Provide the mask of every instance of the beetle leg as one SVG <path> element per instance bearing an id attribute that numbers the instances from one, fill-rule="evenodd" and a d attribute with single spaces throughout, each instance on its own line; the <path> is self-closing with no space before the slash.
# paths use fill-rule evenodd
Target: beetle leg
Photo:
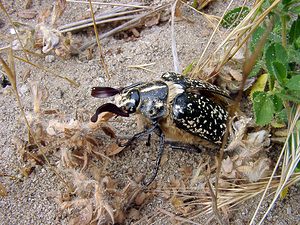
<path id="1" fill-rule="evenodd" d="M 181 150 L 191 152 L 199 153 L 203 151 L 204 150 L 195 145 L 189 144 L 184 144 L 180 142 L 176 142 L 170 141 L 166 144 L 169 144 L 173 151 L 174 150 Z"/>
<path id="2" fill-rule="evenodd" d="M 126 147 L 130 146 L 133 142 L 143 136 L 143 135 L 150 134 L 156 129 L 157 129 L 158 125 L 158 123 L 155 123 L 153 126 L 141 132 L 136 134 L 124 144 L 119 143 L 118 145 L 121 147 Z"/>
<path id="3" fill-rule="evenodd" d="M 165 136 L 159 127 L 158 126 L 159 136 L 159 144 L 158 153 L 156 161 L 155 167 L 150 178 L 146 182 L 145 178 L 142 183 L 145 186 L 149 186 L 153 181 L 157 175 L 161 160 L 164 150 Z"/>
<path id="4" fill-rule="evenodd" d="M 149 133 L 148 136 L 146 144 L 146 146 L 150 146 L 151 137 L 151 133 Z"/>

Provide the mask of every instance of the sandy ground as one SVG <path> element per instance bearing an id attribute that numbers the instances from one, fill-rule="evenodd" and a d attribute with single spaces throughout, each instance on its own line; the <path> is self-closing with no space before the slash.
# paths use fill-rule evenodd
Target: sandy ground
<path id="1" fill-rule="evenodd" d="M 17 63 L 18 85 L 23 103 L 27 112 L 32 110 L 32 100 L 29 83 L 34 80 L 47 88 L 50 95 L 47 101 L 43 103 L 42 107 L 50 109 L 57 109 L 66 114 L 69 119 L 75 118 L 76 110 L 87 112 L 85 116 L 87 120 L 102 102 L 90 96 L 91 86 L 109 86 L 120 87 L 132 82 L 157 80 L 163 72 L 173 70 L 170 35 L 170 23 L 164 23 L 141 31 L 141 37 L 134 40 L 118 40 L 111 37 L 102 41 L 105 53 L 105 60 L 112 78 L 109 80 L 105 78 L 105 74 L 97 59 L 99 55 L 90 60 L 80 60 L 76 57 L 66 60 L 55 57 L 55 61 L 50 63 L 43 58 L 34 57 L 31 60 L 58 73 L 68 76 L 80 84 L 80 88 L 75 88 L 58 78 L 23 63 Z M 69 219 L 66 212 L 62 212 L 52 197 L 54 192 L 64 188 L 60 181 L 47 166 L 38 166 L 28 178 L 21 177 L 19 170 L 23 164 L 12 142 L 15 137 L 25 137 L 25 129 L 14 96 L 1 89 L 0 94 L 0 146 L 0 172 L 22 178 L 20 181 L 1 176 L 0 181 L 7 189 L 8 195 L 0 198 L 0 224 L 66 224 Z M 181 65 L 187 65 L 201 53 L 207 41 L 212 30 L 206 20 L 198 14 L 189 10 L 185 10 L 186 16 L 191 19 L 192 23 L 183 20 L 176 23 L 176 37 Z M 156 152 L 154 143 L 150 149 L 143 144 L 132 149 L 115 156 L 109 170 L 115 172 L 116 178 L 128 179 L 127 173 L 129 169 L 132 170 L 131 178 L 145 172 L 154 161 Z M 286 199 L 279 201 L 266 220 L 264 224 L 300 224 L 299 201 L 300 186 L 292 187 Z M 157 179 L 162 179 L 167 181 L 170 174 L 177 175 L 181 166 L 185 165 L 196 167 L 202 156 L 198 154 L 194 154 L 178 151 L 171 151 L 167 147 L 167 160 L 161 168 Z M 249 221 L 259 199 L 255 198 L 238 207 L 231 215 L 230 224 L 245 224 Z M 79 12 L 86 13 L 89 6 L 75 3 L 69 3 L 65 12 L 58 24 L 63 24 L 80 19 Z M 21 19 L 17 14 L 24 8 L 23 1 L 13 1 L 13 3 L 4 3 L 11 17 L 15 20 L 22 21 L 33 26 L 38 22 L 34 19 Z M 135 120 L 130 118 L 121 123 L 116 124 L 119 135 L 130 135 L 136 132 Z M 3 12 L 0 12 L 1 33 L 7 36 L 10 25 Z M 220 14 L 225 6 L 221 3 L 214 3 L 207 9 L 209 13 Z M 147 63 L 155 63 L 148 68 L 156 73 L 127 68 L 131 65 L 146 64 Z M 52 1 L 43 1 L 42 5 L 38 1 L 34 1 L 33 8 L 38 10 L 52 5 Z M 21 78 L 27 70 L 31 70 L 29 79 L 24 81 Z M 84 33 L 77 34 L 87 39 L 93 39 Z M 146 208 L 155 208 L 155 203 L 151 202 Z M 158 219 L 155 224 L 167 224 L 172 222 L 162 222 Z M 267 207 L 269 203 L 264 203 L 263 208 Z M 0 43 L 3 47 L 6 42 Z M 205 224 L 204 220 L 199 224 Z"/>

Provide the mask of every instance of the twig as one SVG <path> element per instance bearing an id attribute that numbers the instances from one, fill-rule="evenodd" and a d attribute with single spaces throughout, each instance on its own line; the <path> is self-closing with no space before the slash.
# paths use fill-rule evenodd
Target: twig
<path id="1" fill-rule="evenodd" d="M 160 11 L 163 10 L 169 6 L 171 5 L 169 4 L 164 4 L 166 5 L 159 6 L 152 10 L 152 11 L 144 13 L 129 21 L 101 35 L 100 34 L 100 39 L 102 39 L 112 35 L 118 32 L 129 29 L 138 25 L 141 20 L 146 18 L 147 17 Z M 87 48 L 97 43 L 95 42 L 97 41 L 93 40 L 84 45 L 78 50 L 83 51 Z"/>
<path id="2" fill-rule="evenodd" d="M 93 4 L 103 5 L 114 6 L 123 6 L 127 7 L 144 8 L 151 8 L 150 6 L 140 5 L 141 4 L 137 2 L 135 3 L 130 4 L 116 3 L 112 3 L 96 2 L 90 2 Z M 78 3 L 82 3 L 86 4 L 89 2 L 77 0 L 67 0 L 67 2 Z"/>
<path id="3" fill-rule="evenodd" d="M 212 186 L 210 182 L 210 181 L 206 175 L 205 178 L 206 178 L 209 189 L 211 196 L 212 204 L 212 208 L 217 220 L 218 220 L 219 224 L 224 225 L 225 225 L 224 221 L 223 221 L 218 209 L 218 205 L 217 196 L 214 192 L 212 188 Z M 217 190 L 216 188 L 216 192 L 217 194 Z"/>
<path id="4" fill-rule="evenodd" d="M 89 0 L 89 4 L 91 12 L 91 14 L 93 21 L 94 29 L 96 37 L 97 44 L 99 49 L 100 58 L 100 62 L 102 65 L 105 71 L 106 77 L 109 78 L 110 78 L 110 75 L 108 71 L 107 65 L 106 65 L 103 52 L 101 42 L 100 42 L 98 30 L 95 22 L 95 16 L 93 11 L 93 7 L 91 1 L 92 0 Z"/>
<path id="5" fill-rule="evenodd" d="M 107 23 L 120 20 L 132 19 L 131 18 L 128 14 L 130 14 L 139 13 L 145 11 L 144 9 L 126 10 L 126 8 L 123 8 L 119 7 L 107 13 L 102 13 L 96 16 L 95 17 L 96 24 Z M 80 29 L 88 27 L 93 25 L 93 21 L 92 18 L 88 18 L 90 19 L 85 19 L 75 22 L 74 22 L 58 27 L 58 30 L 62 33 L 63 33 Z M 123 16 L 127 14 L 127 17 Z"/>

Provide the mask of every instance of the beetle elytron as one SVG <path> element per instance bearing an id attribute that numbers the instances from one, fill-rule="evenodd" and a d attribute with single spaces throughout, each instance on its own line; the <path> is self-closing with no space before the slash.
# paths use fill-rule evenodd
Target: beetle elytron
<path id="1" fill-rule="evenodd" d="M 226 108 L 227 103 L 226 98 L 230 98 L 227 92 L 209 83 L 202 81 L 190 79 L 182 75 L 170 72 L 163 74 L 160 81 L 136 83 L 126 87 L 117 89 L 109 87 L 93 87 L 91 93 L 93 97 L 103 98 L 116 95 L 115 99 L 118 105 L 107 103 L 99 107 L 91 119 L 92 122 L 96 122 L 99 114 L 103 112 L 111 112 L 119 116 L 126 117 L 133 113 L 140 115 L 145 123 L 145 130 L 133 136 L 124 146 L 128 146 L 135 140 L 142 136 L 154 132 L 159 136 L 159 144 L 158 155 L 155 168 L 151 177 L 145 184 L 148 185 L 153 181 L 157 174 L 164 148 L 165 138 L 178 141 L 183 143 L 196 145 L 199 144 L 211 143 L 220 144 L 226 129 L 226 123 L 228 116 Z"/>

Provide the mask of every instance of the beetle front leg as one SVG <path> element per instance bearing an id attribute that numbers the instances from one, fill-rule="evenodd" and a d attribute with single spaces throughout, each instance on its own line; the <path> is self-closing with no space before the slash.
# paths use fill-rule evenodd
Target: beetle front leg
<path id="1" fill-rule="evenodd" d="M 158 125 L 158 123 L 154 123 L 156 124 L 153 124 L 153 126 L 141 132 L 136 134 L 124 144 L 119 143 L 118 145 L 121 147 L 127 147 L 129 146 L 136 140 L 147 134 L 149 135 L 150 134 L 156 129 L 157 129 Z"/>
<path id="2" fill-rule="evenodd" d="M 164 151 L 165 137 L 165 136 L 159 127 L 158 126 L 159 136 L 159 145 L 157 158 L 156 162 L 155 167 L 150 178 L 146 182 L 145 178 L 142 183 L 145 186 L 149 186 L 153 181 L 157 175 L 161 160 Z"/>
<path id="3" fill-rule="evenodd" d="M 151 138 L 151 133 L 149 133 L 148 136 L 146 144 L 146 146 L 150 146 L 151 142 L 150 144 Z"/>

